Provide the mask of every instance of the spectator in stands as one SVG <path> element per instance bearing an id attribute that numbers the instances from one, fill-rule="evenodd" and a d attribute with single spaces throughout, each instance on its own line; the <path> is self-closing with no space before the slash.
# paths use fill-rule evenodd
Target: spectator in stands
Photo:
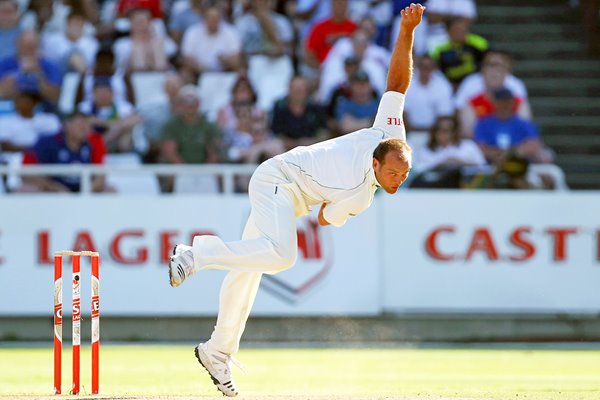
<path id="1" fill-rule="evenodd" d="M 97 21 L 98 17 L 98 9 L 96 0 L 30 0 L 28 7 L 21 20 L 21 26 L 26 30 L 34 30 L 39 33 L 44 39 L 46 35 L 52 35 L 65 32 L 67 24 L 68 16 L 73 12 L 84 15 L 86 20 L 93 21 Z M 91 22 L 86 22 L 83 28 L 85 35 L 95 35 L 95 29 Z"/>
<path id="2" fill-rule="evenodd" d="M 166 101 L 145 103 L 137 109 L 141 119 L 141 123 L 137 125 L 136 129 L 138 129 L 148 143 L 148 148 L 145 153 L 144 158 L 144 162 L 149 163 L 155 163 L 159 161 L 162 141 L 162 128 L 168 121 L 174 117 L 176 113 L 177 95 L 179 91 L 184 85 L 183 79 L 179 74 L 173 72 L 166 75 L 164 86 L 164 91 L 167 96 Z"/>
<path id="3" fill-rule="evenodd" d="M 448 40 L 447 23 L 453 19 L 458 18 L 466 20 L 470 23 L 474 22 L 477 16 L 475 0 L 429 0 L 427 3 L 427 48 L 431 51 Z"/>
<path id="4" fill-rule="evenodd" d="M 508 88 L 500 88 L 493 93 L 495 111 L 493 115 L 484 118 L 477 122 L 475 129 L 475 140 L 481 148 L 487 160 L 491 163 L 498 166 L 502 165 L 509 154 L 514 153 L 533 163 L 551 163 L 553 159 L 552 153 L 544 147 L 536 127 L 532 122 L 524 119 L 514 113 L 514 96 Z"/>
<path id="5" fill-rule="evenodd" d="M 335 110 L 335 116 L 339 131 L 343 134 L 372 126 L 377 110 L 378 104 L 377 97 L 373 95 L 373 90 L 370 84 L 369 77 L 364 71 L 360 70 L 350 77 L 350 98 L 341 97 L 338 101 Z"/>
<path id="6" fill-rule="evenodd" d="M 488 183 L 488 188 L 493 189 L 500 189 L 504 190 L 508 189 L 513 190 L 534 189 L 534 187 L 528 179 L 530 165 L 529 161 L 513 152 L 508 152 L 496 168 L 494 172 L 491 176 Z"/>
<path id="7" fill-rule="evenodd" d="M 60 129 L 60 121 L 56 115 L 51 113 L 47 113 L 37 109 L 36 107 L 40 100 L 38 93 L 18 92 L 15 97 L 14 101 L 15 107 L 15 113 L 11 115 L 7 115 L 0 117 L 0 148 L 4 151 L 21 152 L 34 145 L 40 137 L 51 134 L 56 134 Z"/>
<path id="8" fill-rule="evenodd" d="M 252 111 L 249 107 L 242 107 L 239 117 L 240 122 L 238 130 L 230 131 L 225 134 L 227 154 L 230 161 L 254 164 L 258 164 L 269 158 L 284 152 L 285 148 L 283 143 L 279 138 L 275 137 L 269 129 L 266 112 L 259 110 Z M 240 187 L 248 187 L 241 183 Z"/>
<path id="9" fill-rule="evenodd" d="M 115 101 L 127 101 L 135 104 L 132 84 L 130 79 L 130 75 L 124 75 L 122 71 L 116 70 L 115 63 L 115 58 L 114 54 L 110 48 L 101 48 L 96 55 L 96 59 L 92 70 L 87 72 L 79 82 L 77 97 L 78 102 L 84 101 L 91 101 L 93 96 L 93 90 L 95 79 L 101 79 L 110 78 L 111 85 Z"/>
<path id="10" fill-rule="evenodd" d="M 475 142 L 470 139 L 461 139 L 457 121 L 453 116 L 440 116 L 435 121 L 430 130 L 430 134 L 427 146 L 416 150 L 413 159 L 413 168 L 418 172 L 426 171 L 434 169 L 454 169 L 466 166 L 480 166 L 486 164 L 485 157 Z"/>
<path id="11" fill-rule="evenodd" d="M 359 28 L 353 33 L 351 38 L 342 38 L 338 40 L 329 53 L 322 66 L 322 71 L 319 92 L 319 97 L 325 105 L 329 102 L 333 90 L 348 78 L 344 75 L 345 62 L 348 58 L 353 57 L 359 60 L 359 68 L 368 74 L 373 88 L 381 95 L 385 89 L 385 85 L 390 55 L 386 49 L 377 45 L 373 41 L 372 32 Z"/>
<path id="12" fill-rule="evenodd" d="M 28 165 L 37 164 L 103 164 L 106 151 L 102 138 L 98 135 L 90 132 L 88 117 L 80 113 L 74 113 L 66 118 L 63 130 L 57 134 L 40 138 L 33 148 L 25 153 L 24 164 Z M 24 187 L 20 191 L 61 192 L 78 192 L 80 188 L 80 176 L 55 176 L 51 177 L 41 176 L 23 176 Z M 92 190 L 97 193 L 111 190 L 105 184 L 104 176 L 95 176 L 92 180 Z"/>
<path id="13" fill-rule="evenodd" d="M 57 14 L 54 0 L 32 0 L 28 2 L 27 7 L 23 14 L 21 23 L 25 30 L 33 30 L 43 35 L 46 33 L 56 33 L 64 31 L 65 24 L 61 17 L 64 12 L 64 8 Z M 58 8 L 63 4 L 57 4 Z"/>
<path id="14" fill-rule="evenodd" d="M 474 127 L 477 120 L 494 113 L 493 92 L 498 89 L 505 87 L 509 89 L 515 97 L 514 108 L 519 116 L 526 119 L 531 119 L 531 108 L 528 101 L 526 88 L 522 81 L 511 74 L 512 59 L 509 53 L 493 50 L 486 53 L 482 66 L 481 72 L 470 75 L 460 84 L 455 97 L 455 103 L 459 113 L 459 119 L 462 135 L 466 137 L 473 137 Z"/>
<path id="15" fill-rule="evenodd" d="M 406 94 L 405 116 L 404 120 L 408 131 L 429 131 L 436 121 L 438 117 L 452 115 L 454 114 L 454 106 L 452 96 L 452 86 L 441 72 L 437 71 L 437 66 L 434 60 L 428 56 L 420 57 L 416 62 L 416 69 L 410 86 Z"/>
<path id="16" fill-rule="evenodd" d="M 203 21 L 196 23 L 184 32 L 181 49 L 184 60 L 184 65 L 189 75 L 195 77 L 205 71 L 234 71 L 239 68 L 241 61 L 241 40 L 238 31 L 230 24 L 223 20 L 220 8 L 214 5 L 206 8 Z"/>
<path id="17" fill-rule="evenodd" d="M 250 9 L 236 21 L 236 26 L 242 40 L 242 49 L 246 56 L 261 55 L 265 55 L 271 57 L 278 57 L 291 54 L 291 46 L 293 39 L 293 30 L 292 26 L 285 16 L 274 12 L 272 8 L 273 4 L 272 0 L 249 0 Z"/>
<path id="18" fill-rule="evenodd" d="M 141 9 L 147 10 L 150 14 L 153 19 L 161 19 L 164 17 L 161 2 L 161 0 L 118 0 L 116 10 L 118 16 L 128 15 L 132 10 Z"/>
<path id="19" fill-rule="evenodd" d="M 22 33 L 17 42 L 17 55 L 8 57 L 0 60 L 0 97 L 9 98 L 13 98 L 17 91 L 38 92 L 45 103 L 52 105 L 56 104 L 59 97 L 62 78 L 61 72 L 57 64 L 41 56 L 39 49 L 39 38 L 36 32 L 30 31 L 26 31 Z"/>
<path id="20" fill-rule="evenodd" d="M 190 0 L 189 6 L 170 16 L 169 27 L 170 34 L 177 44 L 180 44 L 185 31 L 191 27 L 202 21 L 205 10 L 205 0 Z"/>
<path id="21" fill-rule="evenodd" d="M 251 114 L 250 134 L 252 138 L 252 142 L 250 147 L 241 153 L 243 162 L 256 164 L 260 163 L 274 156 L 282 153 L 285 151 L 285 147 L 282 141 L 274 136 L 272 132 L 270 131 L 266 113 L 262 111 L 259 111 Z"/>
<path id="22" fill-rule="evenodd" d="M 136 114 L 133 105 L 123 100 L 115 100 L 109 78 L 97 78 L 94 83 L 93 96 L 91 101 L 85 101 L 80 103 L 78 107 L 79 111 L 91 117 L 90 121 L 93 131 L 103 136 L 108 152 L 112 153 L 117 152 L 129 152 L 134 150 L 134 142 L 132 132 L 134 126 L 140 122 L 140 117 Z"/>
<path id="23" fill-rule="evenodd" d="M 178 113 L 163 126 L 161 135 L 164 139 L 162 147 L 163 158 L 166 162 L 175 164 L 190 163 L 215 163 L 221 160 L 219 150 L 222 134 L 217 126 L 209 122 L 199 113 L 200 103 L 196 87 L 192 85 L 187 85 L 180 89 L 176 100 Z"/>
<path id="24" fill-rule="evenodd" d="M 223 130 L 239 130 L 238 119 L 240 112 L 248 110 L 248 119 L 250 114 L 256 114 L 259 110 L 258 106 L 256 105 L 257 95 L 249 79 L 244 76 L 239 76 L 232 88 L 231 99 L 229 103 L 218 111 L 217 120 L 217 125 Z"/>
<path id="25" fill-rule="evenodd" d="M 251 103 L 240 103 L 235 109 L 235 124 L 222 128 L 223 132 L 223 139 L 221 143 L 222 147 L 222 153 L 226 155 L 227 160 L 231 162 L 244 162 L 242 155 L 242 151 L 250 147 L 252 143 L 252 137 L 250 133 L 251 127 L 251 122 L 252 112 Z M 256 112 L 262 113 L 261 109 Z"/>
<path id="26" fill-rule="evenodd" d="M 74 71 L 83 74 L 94 65 L 99 46 L 98 40 L 93 36 L 84 34 L 84 25 L 86 21 L 85 16 L 79 13 L 71 12 L 68 17 L 66 31 L 47 35 L 42 41 L 42 53 L 48 58 L 60 65 L 63 72 Z"/>
<path id="27" fill-rule="evenodd" d="M 302 21 L 299 32 L 300 36 L 300 41 L 303 43 L 316 23 L 331 17 L 331 6 L 332 0 L 297 0 L 296 13 L 297 18 Z"/>
<path id="28" fill-rule="evenodd" d="M 0 43 L 3 43 L 0 47 L 0 60 L 10 56 L 14 56 L 17 52 L 17 42 L 22 30 L 19 23 L 19 8 L 16 0 L 0 0 Z"/>
<path id="29" fill-rule="evenodd" d="M 432 58 L 436 60 L 442 71 L 455 87 L 468 75 L 479 70 L 481 62 L 485 53 L 488 48 L 488 43 L 483 37 L 470 33 L 470 20 L 463 18 L 453 18 L 447 24 L 449 41 L 435 48 L 431 53 Z"/>
<path id="30" fill-rule="evenodd" d="M 328 118 L 335 118 L 335 109 L 337 105 L 339 98 L 344 97 L 349 98 L 351 94 L 350 84 L 350 80 L 349 78 L 359 70 L 360 63 L 360 59 L 354 56 L 350 56 L 344 60 L 344 74 L 343 79 L 333 91 L 331 95 L 330 99 L 327 104 L 327 114 Z M 375 92 L 372 94 L 375 96 Z"/>
<path id="31" fill-rule="evenodd" d="M 372 42 L 380 46 L 387 48 L 389 41 L 390 30 L 394 17 L 398 14 L 394 14 L 392 0 L 373 0 L 369 2 L 359 1 L 352 1 L 350 4 L 350 15 L 353 20 L 358 21 L 361 28 L 373 31 L 370 35 Z"/>
<path id="32" fill-rule="evenodd" d="M 307 79 L 301 76 L 296 76 L 290 81 L 289 90 L 289 95 L 283 99 L 279 100 L 274 106 L 271 125 L 271 129 L 283 142 L 286 151 L 298 146 L 307 146 L 323 140 L 327 139 L 329 135 L 327 128 L 325 109 L 309 100 L 308 85 Z"/>
<path id="33" fill-rule="evenodd" d="M 267 114 L 261 110 L 251 111 L 249 107 L 242 107 L 239 118 L 239 130 L 235 131 L 226 131 L 224 142 L 228 157 L 230 161 L 241 163 L 255 164 L 259 164 L 268 159 L 285 151 L 283 141 L 273 135 L 269 128 L 267 118 Z M 237 192 L 247 192 L 250 175 L 246 176 L 236 176 L 235 185 Z"/>
<path id="34" fill-rule="evenodd" d="M 446 23 L 454 18 L 464 18 L 473 23 L 477 16 L 476 8 L 474 0 L 430 0 L 426 2 L 427 11 L 422 21 L 415 31 L 414 46 L 414 51 L 415 55 L 422 56 L 430 53 L 437 47 L 448 41 L 448 36 Z M 391 38 L 396 38 L 398 34 L 400 25 L 401 18 L 399 11 L 410 4 L 413 0 L 394 0 L 393 15 L 397 15 L 392 25 L 391 34 Z M 392 46 L 395 40 L 390 40 Z"/>
<path id="35" fill-rule="evenodd" d="M 338 39 L 349 36 L 356 30 L 357 26 L 348 16 L 348 0 L 331 0 L 332 13 L 330 18 L 324 20 L 316 24 L 309 33 L 306 42 L 304 62 L 311 68 L 318 69 L 325 60 L 329 52 Z"/>
<path id="36" fill-rule="evenodd" d="M 165 71 L 170 67 L 169 60 L 177 51 L 177 45 L 168 37 L 163 37 L 155 32 L 155 28 L 152 24 L 152 15 L 151 11 L 143 8 L 136 8 L 129 11 L 128 14 L 131 26 L 129 36 L 120 38 L 115 42 L 113 50 L 114 50 L 117 68 L 124 73 L 151 71 Z"/>
<path id="37" fill-rule="evenodd" d="M 473 22 L 477 16 L 475 0 L 428 0 L 427 5 L 427 12 L 431 22 L 436 22 L 438 21 L 445 22 L 453 18 L 460 17 L 465 18 Z"/>

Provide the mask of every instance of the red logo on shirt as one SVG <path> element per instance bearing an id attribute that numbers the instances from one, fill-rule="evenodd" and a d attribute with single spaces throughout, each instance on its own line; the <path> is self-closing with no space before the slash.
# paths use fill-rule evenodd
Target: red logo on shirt
<path id="1" fill-rule="evenodd" d="M 403 122 L 401 118 L 394 117 L 390 117 L 388 118 L 387 119 L 387 124 L 390 125 L 400 126 L 403 125 Z"/>

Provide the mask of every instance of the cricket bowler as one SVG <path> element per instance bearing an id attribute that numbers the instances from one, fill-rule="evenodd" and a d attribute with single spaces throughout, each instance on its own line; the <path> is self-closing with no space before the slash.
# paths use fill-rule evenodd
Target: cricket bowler
<path id="1" fill-rule="evenodd" d="M 191 247 L 183 244 L 175 246 L 169 265 L 170 285 L 176 287 L 193 274 L 204 269 L 223 269 L 229 271 L 224 279 L 220 292 L 220 303 L 216 326 L 209 340 L 195 347 L 196 358 L 208 372 L 217 388 L 226 396 L 236 396 L 238 392 L 231 372 L 232 356 L 236 353 L 263 274 L 276 274 L 293 266 L 297 256 L 297 242 L 296 219 L 309 213 L 312 206 L 320 205 L 318 220 L 320 225 L 343 226 L 348 219 L 365 211 L 371 204 L 378 187 L 393 195 L 407 178 L 411 168 L 411 149 L 406 142 L 406 133 L 402 118 L 405 95 L 412 76 L 412 48 L 415 28 L 421 21 L 425 8 L 419 4 L 412 4 L 402 11 L 401 28 L 392 53 L 387 80 L 387 88 L 381 99 L 373 126 L 306 147 L 300 146 L 266 161 L 257 167 L 251 178 L 248 191 L 251 209 L 241 240 L 226 242 L 213 235 L 196 236 Z"/>

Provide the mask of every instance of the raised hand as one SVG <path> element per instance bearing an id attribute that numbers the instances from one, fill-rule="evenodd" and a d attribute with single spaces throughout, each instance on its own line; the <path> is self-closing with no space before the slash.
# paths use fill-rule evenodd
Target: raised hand
<path id="1" fill-rule="evenodd" d="M 421 22 L 423 14 L 425 10 L 424 6 L 420 4 L 416 4 L 412 3 L 412 4 L 401 11 L 401 27 L 406 29 L 410 29 L 412 30 Z"/>

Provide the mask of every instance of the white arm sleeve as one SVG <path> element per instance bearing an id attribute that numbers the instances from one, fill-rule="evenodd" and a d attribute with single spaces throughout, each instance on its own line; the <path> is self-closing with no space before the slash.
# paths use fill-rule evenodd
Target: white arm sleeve
<path id="1" fill-rule="evenodd" d="M 335 227 L 339 227 L 343 226 L 351 215 L 348 211 L 345 206 L 342 201 L 342 203 L 329 203 L 323 211 L 323 216 L 326 221 Z"/>
<path id="2" fill-rule="evenodd" d="M 376 128 L 381 128 L 394 137 L 406 140 L 406 132 L 402 116 L 404 108 L 405 96 L 404 94 L 397 92 L 389 91 L 384 93 L 381 99 L 375 119 L 373 127 Z"/>
<path id="3" fill-rule="evenodd" d="M 350 217 L 353 217 L 363 211 L 355 211 L 357 210 L 365 210 L 364 197 L 359 192 L 351 197 L 338 201 L 327 204 L 323 211 L 323 216 L 325 220 L 333 226 L 340 227 L 344 225 Z"/>

